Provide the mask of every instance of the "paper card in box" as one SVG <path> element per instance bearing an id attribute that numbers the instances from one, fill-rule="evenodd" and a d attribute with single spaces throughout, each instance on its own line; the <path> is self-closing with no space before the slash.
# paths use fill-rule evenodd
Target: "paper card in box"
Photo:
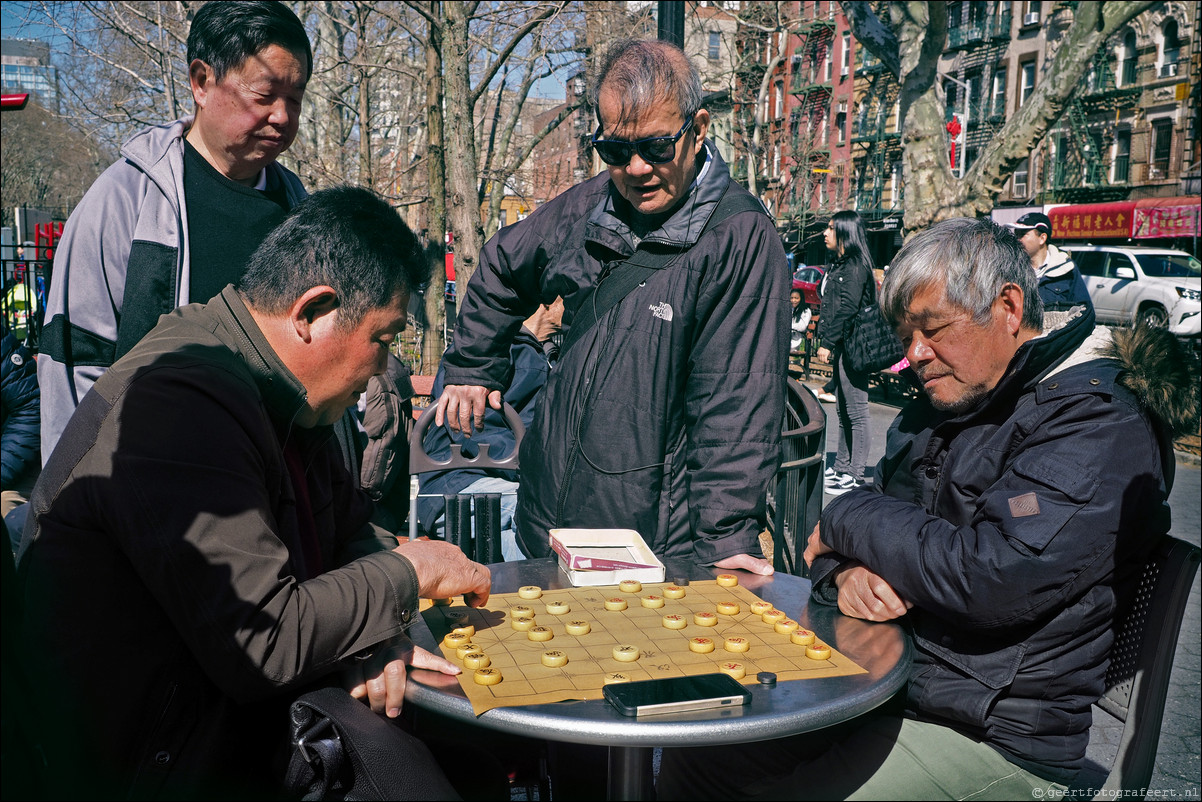
<path id="1" fill-rule="evenodd" d="M 550 533 L 550 544 L 559 557 L 561 567 L 575 586 L 616 584 L 622 579 L 636 579 L 649 582 L 663 581 L 664 567 L 636 531 L 619 529 L 552 529 Z"/>

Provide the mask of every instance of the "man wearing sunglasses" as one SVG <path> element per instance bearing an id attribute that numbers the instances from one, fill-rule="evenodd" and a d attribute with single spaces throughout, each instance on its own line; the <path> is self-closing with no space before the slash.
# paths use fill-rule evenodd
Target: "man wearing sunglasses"
<path id="1" fill-rule="evenodd" d="M 679 47 L 660 41 L 620 41 L 610 48 L 589 86 L 588 98 L 599 120 L 592 144 L 607 170 L 545 204 L 525 220 L 503 229 L 486 244 L 464 296 L 452 345 L 443 360 L 447 384 L 435 420 L 468 433 L 479 427 L 487 408 L 497 409 L 509 378 L 508 347 L 523 321 L 538 305 L 563 296 L 567 341 L 518 456 L 523 474 L 516 516 L 519 543 L 526 557 L 549 555 L 548 532 L 557 527 L 636 529 L 658 555 L 769 574 L 758 540 L 765 520 L 764 493 L 779 464 L 787 353 L 789 275 L 781 241 L 763 207 L 733 181 L 717 149 L 705 139 L 711 118 L 703 106 L 699 74 Z M 628 270 L 627 259 L 652 254 L 660 261 L 641 275 Z M 612 287 L 624 287 L 613 301 Z"/>

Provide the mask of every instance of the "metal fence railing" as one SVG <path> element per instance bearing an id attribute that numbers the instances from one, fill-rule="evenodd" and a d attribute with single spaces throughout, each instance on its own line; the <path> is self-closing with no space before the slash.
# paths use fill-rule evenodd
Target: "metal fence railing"
<path id="1" fill-rule="evenodd" d="M 50 260 L 17 258 L 0 260 L 0 317 L 9 330 L 32 351 L 36 353 L 39 342 L 47 292 L 49 288 L 51 265 Z"/>

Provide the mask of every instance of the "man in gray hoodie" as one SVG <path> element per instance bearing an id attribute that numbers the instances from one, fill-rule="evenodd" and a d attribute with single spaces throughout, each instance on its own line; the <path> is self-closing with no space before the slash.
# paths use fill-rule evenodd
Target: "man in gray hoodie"
<path id="1" fill-rule="evenodd" d="M 276 162 L 297 135 L 301 102 L 312 67 L 312 51 L 302 23 L 285 4 L 274 2 L 213 3 L 202 6 L 190 25 L 187 56 L 196 115 L 141 131 L 122 148 L 121 157 L 97 180 L 68 220 L 56 249 L 38 364 L 41 393 L 41 459 L 47 460 L 78 403 L 103 372 L 153 328 L 159 316 L 190 302 L 206 302 L 241 275 L 252 252 L 306 193 L 298 177 Z"/>

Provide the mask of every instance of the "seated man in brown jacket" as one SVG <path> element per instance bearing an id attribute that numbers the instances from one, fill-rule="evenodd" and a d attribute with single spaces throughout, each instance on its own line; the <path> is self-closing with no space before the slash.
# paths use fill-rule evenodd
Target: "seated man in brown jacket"
<path id="1" fill-rule="evenodd" d="M 409 643 L 404 631 L 419 613 L 419 599 L 463 595 L 476 606 L 488 600 L 490 573 L 449 543 L 402 541 L 370 523 L 373 504 L 344 466 L 330 429 L 384 367 L 390 344 L 405 327 L 408 296 L 427 276 L 418 241 L 391 207 L 365 190 L 342 188 L 318 192 L 298 207 L 255 251 L 244 277 L 204 305 L 190 304 L 162 317 L 156 328 L 100 378 L 82 401 L 40 476 L 18 557 L 17 584 L 23 608 L 23 663 L 39 705 L 34 733 L 47 762 L 43 778 L 48 799 L 81 796 L 228 798 L 278 797 L 290 701 L 313 686 L 338 682 L 378 712 L 397 717 L 403 700 L 406 664 L 457 674 L 458 667 Z"/>

